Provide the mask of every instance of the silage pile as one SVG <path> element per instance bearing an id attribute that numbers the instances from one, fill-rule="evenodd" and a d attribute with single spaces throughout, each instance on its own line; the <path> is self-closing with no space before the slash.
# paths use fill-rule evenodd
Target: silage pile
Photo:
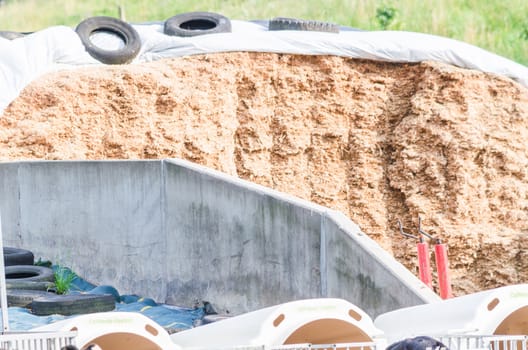
<path id="1" fill-rule="evenodd" d="M 508 284 L 528 282 L 528 143 L 528 89 L 507 78 L 433 62 L 416 64 L 384 63 L 330 56 L 299 56 L 282 54 L 237 52 L 183 57 L 123 66 L 99 66 L 51 73 L 36 80 L 6 109 L 0 120 L 0 160 L 40 159 L 156 159 L 174 157 L 186 159 L 344 212 L 370 236 L 411 270 L 416 271 L 415 241 L 404 239 L 398 232 L 397 220 L 401 219 L 407 232 L 415 233 L 419 215 L 424 230 L 448 243 L 454 293 L 459 295 Z"/>

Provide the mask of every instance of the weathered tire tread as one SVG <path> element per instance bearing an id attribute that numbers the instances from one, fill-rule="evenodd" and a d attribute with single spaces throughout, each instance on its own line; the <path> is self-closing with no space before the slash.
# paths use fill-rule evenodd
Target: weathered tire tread
<path id="1" fill-rule="evenodd" d="M 276 17 L 269 21 L 268 30 L 273 31 L 286 30 L 309 31 L 313 31 L 335 33 L 339 33 L 339 26 L 335 24 L 328 22 L 317 21 L 311 20 L 306 20 L 291 18 L 280 17 Z"/>
<path id="2" fill-rule="evenodd" d="M 9 290 L 13 289 L 32 290 L 47 291 L 51 289 L 55 288 L 55 283 L 48 281 L 28 281 L 10 280 L 6 280 L 6 289 Z"/>
<path id="3" fill-rule="evenodd" d="M 50 268 L 42 266 L 28 265 L 13 265 L 11 266 L 6 266 L 5 269 L 6 282 L 19 281 L 44 281 L 55 282 L 55 276 L 53 270 Z"/>
<path id="4" fill-rule="evenodd" d="M 115 309 L 115 300 L 113 295 L 107 294 L 98 295 L 88 294 L 71 294 L 69 295 L 56 295 L 34 299 L 30 305 L 31 310 L 33 314 L 41 316 L 56 314 L 68 316 L 72 315 L 111 311 Z"/>
<path id="5" fill-rule="evenodd" d="M 27 308 L 31 304 L 33 300 L 37 298 L 46 297 L 54 294 L 41 290 L 36 290 L 14 289 L 7 289 L 7 301 L 9 307 L 13 306 Z"/>

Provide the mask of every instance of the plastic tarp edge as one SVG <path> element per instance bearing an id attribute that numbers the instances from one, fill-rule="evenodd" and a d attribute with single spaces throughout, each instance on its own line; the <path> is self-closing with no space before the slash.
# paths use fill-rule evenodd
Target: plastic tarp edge
<path id="1" fill-rule="evenodd" d="M 232 33 L 219 33 L 184 38 L 165 35 L 163 31 L 163 23 L 133 24 L 141 38 L 141 51 L 131 64 L 153 61 L 173 57 L 212 53 L 244 51 L 249 52 L 265 52 L 312 55 L 331 55 L 391 62 L 407 62 L 438 61 L 460 67 L 506 76 L 528 87 L 528 67 L 464 42 L 428 34 L 399 31 L 342 31 L 338 34 L 334 33 L 298 31 L 269 31 L 262 25 L 254 22 L 232 20 Z M 31 81 L 48 72 L 64 69 L 73 69 L 88 65 L 102 65 L 88 54 L 74 29 L 64 26 L 55 26 L 11 41 L 0 37 L 0 82 L 0 113 L 8 106 Z"/>

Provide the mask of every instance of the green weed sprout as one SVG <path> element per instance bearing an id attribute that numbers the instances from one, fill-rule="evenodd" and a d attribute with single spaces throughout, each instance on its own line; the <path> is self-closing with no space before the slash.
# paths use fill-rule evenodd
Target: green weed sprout
<path id="1" fill-rule="evenodd" d="M 57 294 L 64 294 L 69 291 L 73 281 L 77 277 L 76 273 L 65 267 L 59 265 L 54 269 L 55 285 L 55 290 Z"/>

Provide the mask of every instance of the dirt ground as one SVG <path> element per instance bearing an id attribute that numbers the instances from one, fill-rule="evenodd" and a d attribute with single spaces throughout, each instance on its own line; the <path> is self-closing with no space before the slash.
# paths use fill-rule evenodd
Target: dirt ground
<path id="1" fill-rule="evenodd" d="M 29 85 L 5 111 L 0 120 L 0 160 L 43 159 L 152 159 L 174 157 L 186 159 L 344 212 L 372 238 L 412 271 L 417 274 L 415 241 L 399 234 L 397 219 L 402 221 L 406 232 L 416 233 L 418 217 L 422 217 L 422 228 L 448 245 L 454 295 L 459 295 L 515 283 L 528 283 L 528 93 L 528 89 L 507 78 L 433 62 L 415 64 L 385 63 L 330 56 L 300 56 L 280 54 L 239 52 L 182 57 L 147 63 L 122 66 L 98 66 L 58 72 L 43 76 Z"/>

